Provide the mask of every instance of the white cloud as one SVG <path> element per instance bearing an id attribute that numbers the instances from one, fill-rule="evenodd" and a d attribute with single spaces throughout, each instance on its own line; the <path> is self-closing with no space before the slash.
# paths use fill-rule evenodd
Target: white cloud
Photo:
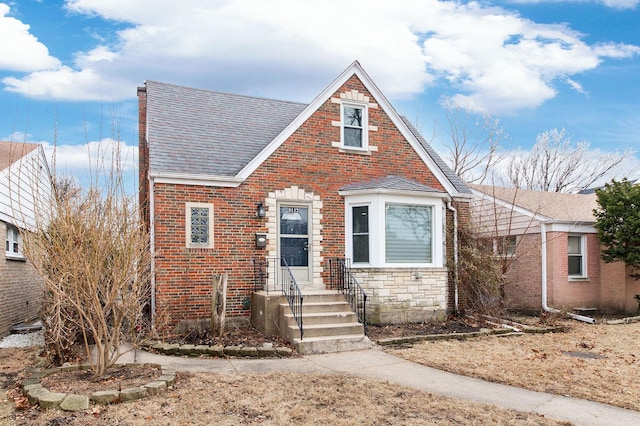
<path id="1" fill-rule="evenodd" d="M 94 15 L 131 25 L 119 32 L 117 46 L 97 45 L 92 51 L 76 53 L 74 63 L 3 80 L 7 90 L 42 98 L 115 101 L 135 97 L 135 87 L 148 79 L 241 93 L 307 101 L 354 59 L 358 59 L 389 97 L 409 96 L 428 90 L 429 85 L 446 83 L 451 90 L 443 104 L 494 114 L 538 106 L 557 95 L 556 83 L 570 81 L 571 76 L 595 68 L 606 58 L 626 58 L 640 53 L 639 47 L 615 43 L 588 45 L 580 34 L 563 25 L 538 24 L 509 11 L 474 2 L 466 3 L 433 0 L 369 1 L 365 0 L 309 2 L 294 0 L 186 0 L 166 3 L 160 8 L 155 0 L 68 0 L 66 6 L 71 13 Z"/>
<path id="2" fill-rule="evenodd" d="M 49 55 L 48 48 L 35 37 L 29 33 L 29 26 L 12 17 L 8 16 L 10 9 L 8 5 L 0 3 L 0 44 L 0 70 L 27 72 L 38 70 L 56 68 L 60 66 L 59 60 Z"/>
<path id="3" fill-rule="evenodd" d="M 534 3 L 569 2 L 574 3 L 581 2 L 589 2 L 601 4 L 608 7 L 616 9 L 633 9 L 637 7 L 640 2 L 640 0 L 510 0 L 511 3 L 520 4 Z"/>

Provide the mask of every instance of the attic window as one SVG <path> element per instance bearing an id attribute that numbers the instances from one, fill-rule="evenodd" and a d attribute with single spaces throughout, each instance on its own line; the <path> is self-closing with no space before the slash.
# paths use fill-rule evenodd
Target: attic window
<path id="1" fill-rule="evenodd" d="M 367 106 L 343 103 L 341 105 L 341 133 L 342 147 L 349 149 L 356 149 L 367 150 Z"/>

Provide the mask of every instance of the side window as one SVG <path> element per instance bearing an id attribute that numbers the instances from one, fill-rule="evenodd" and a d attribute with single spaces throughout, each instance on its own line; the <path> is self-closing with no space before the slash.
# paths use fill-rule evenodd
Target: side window
<path id="1" fill-rule="evenodd" d="M 21 236 L 19 230 L 15 227 L 7 223 L 6 228 L 7 229 L 6 238 L 5 249 L 7 257 L 18 258 L 22 258 L 22 243 Z"/>
<path id="2" fill-rule="evenodd" d="M 369 263 L 369 206 L 354 206 L 352 209 L 352 234 L 353 250 L 352 257 L 354 263 Z"/>
<path id="3" fill-rule="evenodd" d="M 584 253 L 584 236 L 574 235 L 570 235 L 568 238 L 568 276 L 581 277 L 586 276 L 585 270 Z"/>
<path id="4" fill-rule="evenodd" d="M 213 205 L 204 203 L 186 203 L 186 246 L 189 248 L 213 248 Z"/>
<path id="5" fill-rule="evenodd" d="M 367 112 L 366 107 L 358 105 L 342 104 L 341 108 L 342 136 L 342 144 L 344 148 L 367 149 L 367 135 L 366 131 L 367 119 Z"/>

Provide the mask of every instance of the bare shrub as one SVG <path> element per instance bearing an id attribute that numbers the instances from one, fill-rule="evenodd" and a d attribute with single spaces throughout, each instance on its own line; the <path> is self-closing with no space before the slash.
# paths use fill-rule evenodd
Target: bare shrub
<path id="1" fill-rule="evenodd" d="M 97 178 L 86 191 L 71 187 L 66 180 L 54 186 L 54 194 L 48 207 L 37 214 L 36 230 L 25 235 L 25 254 L 44 278 L 46 294 L 43 311 L 45 335 L 51 363 L 59 364 L 68 360 L 72 345 L 79 340 L 83 343 L 86 354 L 96 375 L 101 375 L 120 358 L 123 342 L 133 340 L 134 346 L 144 323 L 143 310 L 149 299 L 149 277 L 150 255 L 147 234 L 140 222 L 135 198 L 125 194 L 122 183 L 122 172 L 118 163 L 113 163 L 106 183 L 99 185 Z M 95 344 L 95 354 L 91 357 L 91 349 Z"/>
<path id="2" fill-rule="evenodd" d="M 502 287 L 504 283 L 504 276 L 499 258 L 494 255 L 492 248 L 488 245 L 486 239 L 481 238 L 469 228 L 462 226 L 459 231 L 458 276 L 458 288 L 460 304 L 463 312 L 494 316 L 500 316 L 504 309 L 502 302 Z"/>

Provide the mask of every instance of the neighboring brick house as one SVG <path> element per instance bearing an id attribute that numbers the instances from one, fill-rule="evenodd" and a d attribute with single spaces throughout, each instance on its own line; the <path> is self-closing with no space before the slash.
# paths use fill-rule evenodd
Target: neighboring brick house
<path id="1" fill-rule="evenodd" d="M 207 91 L 148 81 L 139 91 L 140 202 L 144 220 L 149 226 L 154 257 L 152 273 L 153 309 L 157 319 L 168 314 L 171 324 L 211 315 L 211 289 L 215 274 L 228 273 L 227 316 L 249 318 L 256 279 L 254 259 L 285 259 L 297 284 L 305 295 L 329 287 L 329 258 L 350 258 L 351 271 L 368 294 L 367 317 L 372 324 L 442 319 L 453 304 L 454 283 L 449 279 L 445 251 L 455 249 L 447 231 L 454 228 L 454 219 L 467 217 L 471 191 L 445 164 L 414 127 L 394 109 L 357 61 L 353 63 L 309 104 L 303 104 Z M 269 274 L 266 286 L 278 277 Z"/>
<path id="2" fill-rule="evenodd" d="M 473 217 L 479 230 L 485 237 L 494 239 L 508 265 L 504 290 L 506 304 L 508 308 L 538 311 L 544 306 L 550 308 L 582 311 L 586 308 L 596 308 L 599 312 L 636 314 L 638 303 L 633 297 L 640 292 L 640 283 L 628 276 L 630 271 L 622 262 L 606 263 L 600 259 L 600 246 L 594 225 L 596 221 L 593 212 L 597 205 L 596 194 L 576 194 L 545 192 L 477 185 L 470 185 L 477 197 L 472 206 Z"/>
<path id="3" fill-rule="evenodd" d="M 42 298 L 42 281 L 31 264 L 23 256 L 22 233 L 34 224 L 34 211 L 38 196 L 50 193 L 50 184 L 49 171 L 43 149 L 39 144 L 0 142 L 0 235 L 5 236 L 5 247 L 0 258 L 0 336 L 8 334 L 12 326 L 37 319 Z"/>

